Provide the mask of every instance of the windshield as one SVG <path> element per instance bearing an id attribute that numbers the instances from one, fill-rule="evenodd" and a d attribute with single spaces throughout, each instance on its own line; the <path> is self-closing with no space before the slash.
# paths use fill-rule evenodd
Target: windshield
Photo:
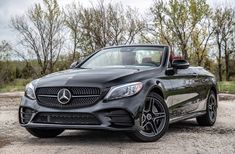
<path id="1" fill-rule="evenodd" d="M 87 60 L 81 67 L 82 68 L 93 68 L 112 67 L 128 67 L 132 66 L 137 67 L 158 67 L 160 66 L 164 48 L 152 47 L 114 47 L 116 48 L 112 48 L 104 49 L 100 51 Z"/>

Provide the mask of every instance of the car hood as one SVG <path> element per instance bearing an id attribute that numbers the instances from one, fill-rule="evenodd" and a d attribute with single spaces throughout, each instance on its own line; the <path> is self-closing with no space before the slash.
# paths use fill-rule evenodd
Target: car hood
<path id="1" fill-rule="evenodd" d="M 112 82 L 114 85 L 117 80 L 120 84 L 122 79 L 122 78 L 134 75 L 136 73 L 144 71 L 145 69 L 130 68 L 126 69 L 122 68 L 104 68 L 102 69 L 71 69 L 63 71 L 50 74 L 45 76 L 41 78 L 37 81 L 37 87 L 44 87 L 65 86 L 87 86 L 91 87 L 96 86 L 100 87 L 107 86 L 112 86 Z"/>

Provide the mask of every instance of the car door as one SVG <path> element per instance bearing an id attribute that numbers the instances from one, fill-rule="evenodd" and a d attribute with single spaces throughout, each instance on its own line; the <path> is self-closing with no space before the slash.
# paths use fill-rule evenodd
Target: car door
<path id="1" fill-rule="evenodd" d="M 192 70 L 194 74 L 198 74 L 196 79 L 195 79 L 194 83 L 197 89 L 199 95 L 197 101 L 197 111 L 201 111 L 201 110 L 205 109 L 205 104 L 207 103 L 205 103 L 207 99 L 208 92 L 210 89 L 210 87 L 208 85 L 209 79 L 207 75 L 206 76 L 206 71 L 201 67 L 192 67 Z"/>
<path id="2" fill-rule="evenodd" d="M 197 89 L 198 79 L 198 75 L 195 71 L 194 73 L 193 69 L 190 67 L 186 69 L 177 69 L 177 71 L 171 78 L 172 89 L 170 90 L 172 94 L 172 103 L 169 109 L 172 117 L 171 118 L 182 116 L 186 114 L 189 114 L 193 112 L 197 109 L 198 104 L 197 103 L 199 98 L 198 87 Z"/>

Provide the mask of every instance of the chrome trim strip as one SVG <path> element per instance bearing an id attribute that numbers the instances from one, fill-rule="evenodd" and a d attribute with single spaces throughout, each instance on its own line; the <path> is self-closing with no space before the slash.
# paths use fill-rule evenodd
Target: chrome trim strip
<path id="1" fill-rule="evenodd" d="M 99 97 L 101 95 L 75 95 L 77 96 L 72 96 L 72 98 L 78 98 L 91 97 Z"/>
<path id="2" fill-rule="evenodd" d="M 98 97 L 101 95 L 74 95 L 76 96 L 72 96 L 72 98 L 79 98 L 92 97 Z M 57 95 L 37 95 L 37 97 L 50 97 L 57 98 Z"/>
<path id="3" fill-rule="evenodd" d="M 37 95 L 37 97 L 53 97 L 57 98 L 57 95 Z"/>

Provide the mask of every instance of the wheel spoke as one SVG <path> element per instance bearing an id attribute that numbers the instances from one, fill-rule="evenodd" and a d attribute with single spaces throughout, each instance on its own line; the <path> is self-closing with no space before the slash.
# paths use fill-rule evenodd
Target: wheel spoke
<path id="1" fill-rule="evenodd" d="M 156 121 L 157 120 L 153 120 L 153 124 L 156 135 L 158 132 L 158 127 Z"/>
<path id="2" fill-rule="evenodd" d="M 154 115 L 154 119 L 161 119 L 166 117 L 165 113 L 164 112 L 161 112 L 157 113 L 153 113 Z"/>
<path id="3" fill-rule="evenodd" d="M 144 114 L 142 114 L 142 118 L 141 120 L 142 126 L 146 120 L 146 115 Z"/>
<path id="4" fill-rule="evenodd" d="M 145 127 L 150 123 L 147 121 L 143 123 L 142 128 L 145 129 Z M 144 125 L 144 123 L 145 123 L 145 124 Z"/>
<path id="5" fill-rule="evenodd" d="M 149 122 L 149 124 L 152 130 L 152 133 L 157 134 L 158 132 L 157 128 L 156 123 L 152 121 L 153 122 Z"/>
<path id="6" fill-rule="evenodd" d="M 160 115 L 162 116 L 158 116 L 154 118 L 154 120 L 161 119 L 165 118 L 167 116 L 164 115 Z"/>
<path id="7" fill-rule="evenodd" d="M 152 112 L 154 104 L 152 103 L 154 103 L 154 99 L 151 98 L 150 101 L 149 107 L 150 105 L 149 111 L 151 111 Z"/>
<path id="8" fill-rule="evenodd" d="M 149 110 L 145 108 L 144 107 L 143 113 L 145 114 L 149 112 Z"/>
<path id="9" fill-rule="evenodd" d="M 212 109 L 212 105 L 210 104 L 209 103 L 208 107 L 211 112 Z"/>
<path id="10" fill-rule="evenodd" d="M 153 112 L 154 116 L 158 117 L 159 116 L 165 115 L 165 112 Z"/>
<path id="11" fill-rule="evenodd" d="M 214 116 L 214 112 L 212 111 L 209 112 L 209 113 L 212 120 Z"/>
<path id="12" fill-rule="evenodd" d="M 212 97 L 210 97 L 209 100 L 209 104 L 213 103 L 212 102 Z"/>
<path id="13" fill-rule="evenodd" d="M 151 112 L 154 114 L 154 113 L 158 113 L 159 112 L 157 107 L 155 105 L 155 101 L 153 101 L 152 106 Z"/>
<path id="14" fill-rule="evenodd" d="M 216 112 L 216 106 L 214 104 L 213 109 L 213 111 Z"/>

